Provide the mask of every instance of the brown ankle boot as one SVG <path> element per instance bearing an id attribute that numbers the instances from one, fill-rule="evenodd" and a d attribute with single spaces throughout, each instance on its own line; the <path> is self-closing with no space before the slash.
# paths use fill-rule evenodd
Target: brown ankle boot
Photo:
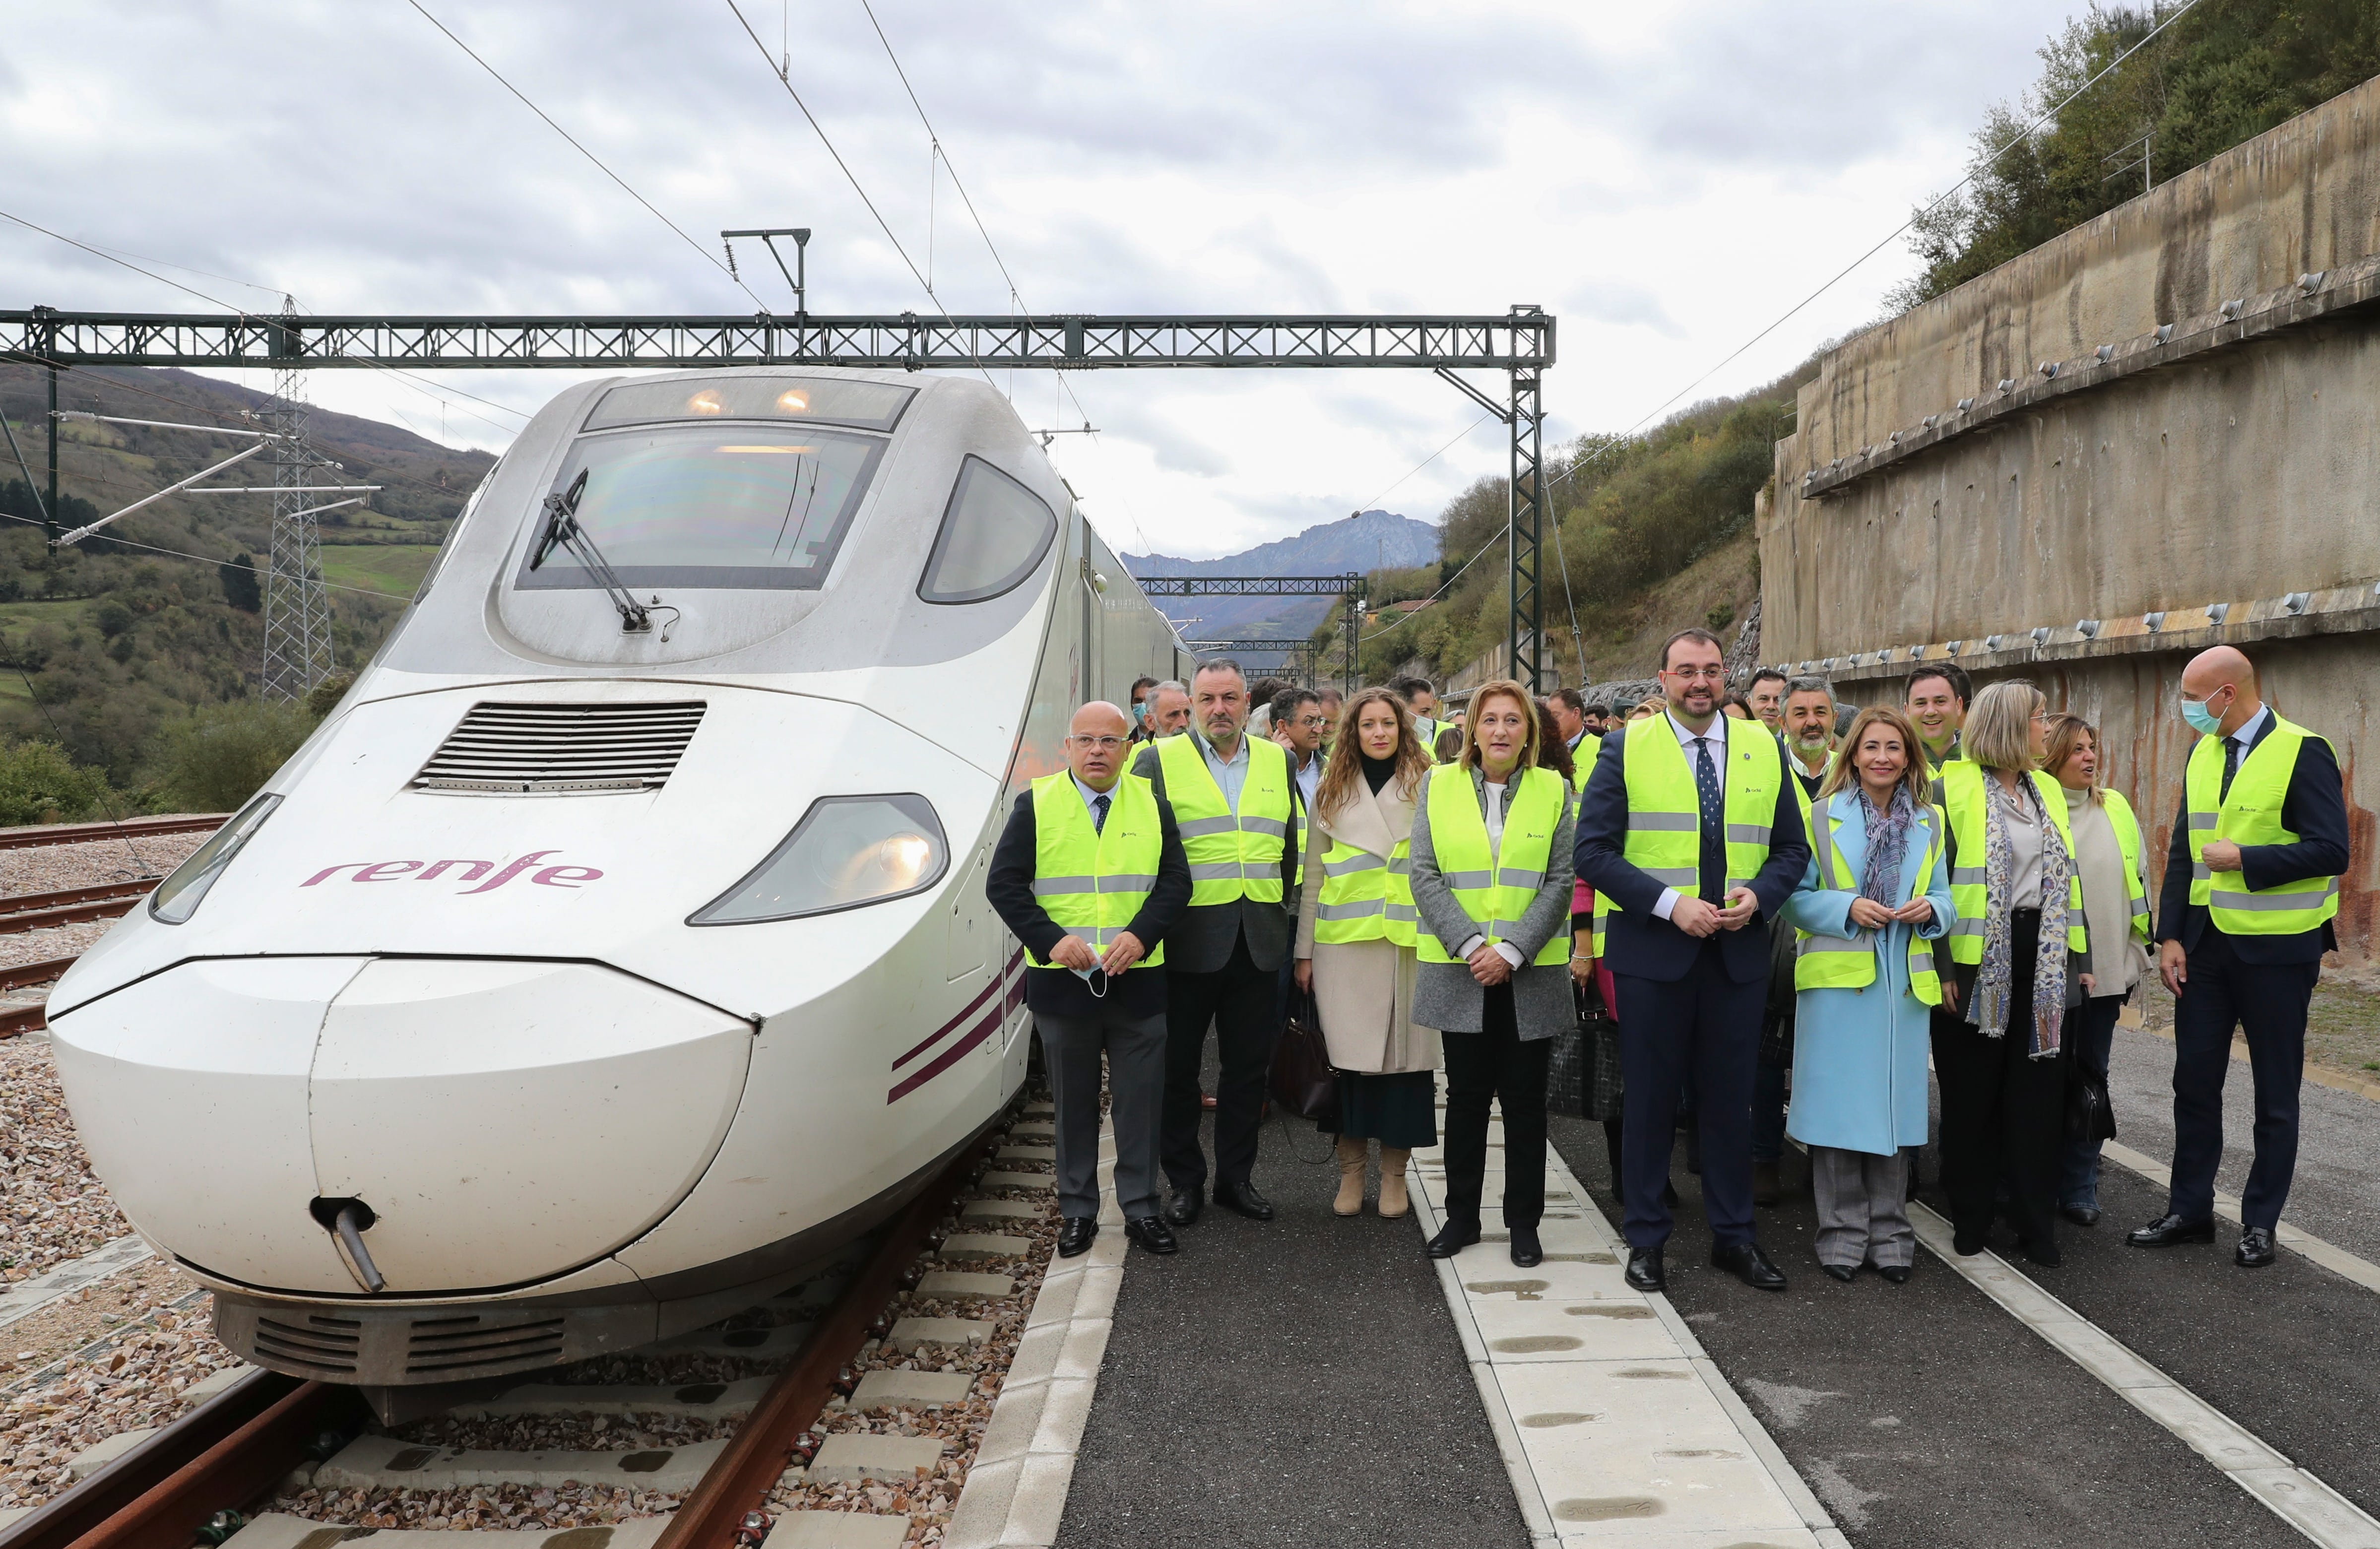
<path id="1" fill-rule="evenodd" d="M 1364 1199 L 1365 1177 L 1368 1157 L 1368 1142 L 1364 1139 L 1342 1135 L 1337 1141 L 1336 1153 L 1341 1171 L 1340 1186 L 1333 1202 L 1334 1214 L 1342 1216 L 1354 1216 L 1361 1213 Z"/>
<path id="2" fill-rule="evenodd" d="M 1409 1212 L 1410 1204 L 1406 1184 L 1406 1169 L 1411 1151 L 1382 1146 L 1380 1155 L 1381 1177 L 1378 1212 L 1384 1218 L 1402 1217 Z"/>

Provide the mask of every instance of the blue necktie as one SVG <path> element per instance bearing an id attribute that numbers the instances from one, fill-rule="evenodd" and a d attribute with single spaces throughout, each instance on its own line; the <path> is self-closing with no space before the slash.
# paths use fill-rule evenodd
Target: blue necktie
<path id="1" fill-rule="evenodd" d="M 1105 793 L 1095 797 L 1093 805 L 1094 809 L 1093 817 L 1095 832 L 1103 833 L 1104 823 L 1110 810 L 1111 797 Z"/>
<path id="2" fill-rule="evenodd" d="M 2228 798 L 2228 793 L 2236 773 L 2240 753 L 2240 743 L 2235 738 L 2227 737 L 2224 741 L 2225 759 L 2218 801 Z"/>
<path id="3" fill-rule="evenodd" d="M 1697 754 L 1696 782 L 1700 810 L 1700 898 L 1716 905 L 1724 902 L 1725 877 L 1723 807 L 1720 783 L 1706 738 L 1696 738 Z"/>

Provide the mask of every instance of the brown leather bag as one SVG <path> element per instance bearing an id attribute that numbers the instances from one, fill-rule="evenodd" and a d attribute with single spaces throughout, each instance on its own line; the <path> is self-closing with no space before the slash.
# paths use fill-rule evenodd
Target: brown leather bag
<path id="1" fill-rule="evenodd" d="M 1336 1077 L 1319 1023 L 1318 1011 L 1311 993 L 1292 991 L 1290 1013 L 1277 1043 L 1269 1074 L 1269 1092 L 1274 1104 L 1295 1117 L 1317 1121 L 1327 1129 L 1334 1126 L 1338 1117 Z"/>

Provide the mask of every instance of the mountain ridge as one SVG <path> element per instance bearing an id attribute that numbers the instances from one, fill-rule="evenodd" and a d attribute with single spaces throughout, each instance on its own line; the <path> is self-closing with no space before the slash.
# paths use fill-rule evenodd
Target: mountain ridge
<path id="1" fill-rule="evenodd" d="M 1440 530 L 1433 524 L 1375 508 L 1306 528 L 1297 534 L 1210 560 L 1190 560 L 1157 553 L 1119 556 L 1135 578 L 1209 575 L 1330 575 L 1433 564 L 1439 558 Z M 1202 598 L 1152 599 L 1186 635 L 1197 638 L 1304 638 L 1320 623 L 1335 603 L 1329 598 Z"/>

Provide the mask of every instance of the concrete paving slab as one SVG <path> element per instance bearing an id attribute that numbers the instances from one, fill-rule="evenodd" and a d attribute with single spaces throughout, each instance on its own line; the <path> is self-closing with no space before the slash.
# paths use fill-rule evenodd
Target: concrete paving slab
<path id="1" fill-rule="evenodd" d="M 857 1482 L 871 1480 L 910 1482 L 938 1466 L 947 1444 L 939 1438 L 834 1434 L 825 1437 L 808 1471 L 811 1480 L 827 1482 Z"/>
<path id="2" fill-rule="evenodd" d="M 869 1371 L 862 1374 L 849 1402 L 852 1409 L 868 1413 L 904 1408 L 928 1409 L 964 1402 L 976 1380 L 971 1373 L 940 1373 L 892 1369 Z"/>
<path id="3" fill-rule="evenodd" d="M 193 1405 L 206 1401 L 223 1392 L 252 1374 L 257 1368 L 244 1361 L 235 1361 L 186 1388 L 181 1395 L 184 1403 Z"/>
<path id="4" fill-rule="evenodd" d="M 85 1255 L 8 1287 L 0 1296 L 0 1327 L 11 1324 L 70 1294 L 148 1261 L 152 1255 L 149 1247 L 139 1236 L 129 1234 L 111 1240 Z"/>
<path id="5" fill-rule="evenodd" d="M 1013 1126 L 1009 1132 L 1013 1141 L 1044 1140 L 1054 1143 L 1054 1122 L 1045 1119 L 1021 1121 Z"/>
<path id="6" fill-rule="evenodd" d="M 1005 1299 L 1015 1295 L 1016 1282 L 1013 1277 L 1003 1274 L 954 1271 L 934 1271 L 923 1276 L 917 1288 L 917 1294 L 926 1299 L 964 1298 Z"/>
<path id="7" fill-rule="evenodd" d="M 576 1451 L 516 1452 L 421 1446 L 386 1435 L 369 1434 L 357 1438 L 314 1473 L 316 1488 L 395 1488 L 430 1491 L 510 1484 L 537 1489 L 580 1483 L 601 1483 L 650 1492 L 681 1493 L 692 1489 L 728 1443 L 722 1438 L 672 1448 L 617 1452 Z"/>
<path id="8" fill-rule="evenodd" d="M 1037 1203 L 1004 1199 L 978 1198 L 966 1201 L 960 1209 L 961 1221 L 1038 1221 L 1044 1216 L 1044 1206 Z"/>
<path id="9" fill-rule="evenodd" d="M 1014 1162 L 1030 1161 L 1054 1163 L 1056 1156 L 1054 1145 L 1037 1144 L 1009 1144 L 1000 1146 L 995 1153 L 994 1160 Z"/>
<path id="10" fill-rule="evenodd" d="M 998 1234 L 961 1233 L 949 1236 L 935 1255 L 944 1262 L 965 1263 L 1024 1257 L 1030 1253 L 1033 1244 L 1030 1239 Z"/>
<path id="11" fill-rule="evenodd" d="M 995 1321 L 944 1317 L 905 1316 L 896 1321 L 885 1341 L 892 1349 L 906 1353 L 927 1345 L 964 1348 L 990 1338 L 999 1328 Z"/>
<path id="12" fill-rule="evenodd" d="M 225 1543 L 237 1542 L 242 1549 L 328 1549 L 348 1540 L 370 1538 L 374 1549 L 652 1549 L 671 1519 L 668 1516 L 636 1518 L 595 1529 L 455 1531 L 434 1530 L 395 1530 L 334 1526 L 282 1513 L 264 1513 L 255 1518 Z"/>
<path id="13" fill-rule="evenodd" d="M 978 1182 L 978 1186 L 985 1189 L 1004 1189 L 1047 1192 L 1054 1191 L 1054 1177 L 1050 1174 L 999 1170 L 988 1171 Z"/>
<path id="14" fill-rule="evenodd" d="M 155 1433 L 156 1426 L 131 1427 L 109 1436 L 74 1455 L 66 1467 L 70 1481 L 79 1482 L 131 1450 Z"/>

